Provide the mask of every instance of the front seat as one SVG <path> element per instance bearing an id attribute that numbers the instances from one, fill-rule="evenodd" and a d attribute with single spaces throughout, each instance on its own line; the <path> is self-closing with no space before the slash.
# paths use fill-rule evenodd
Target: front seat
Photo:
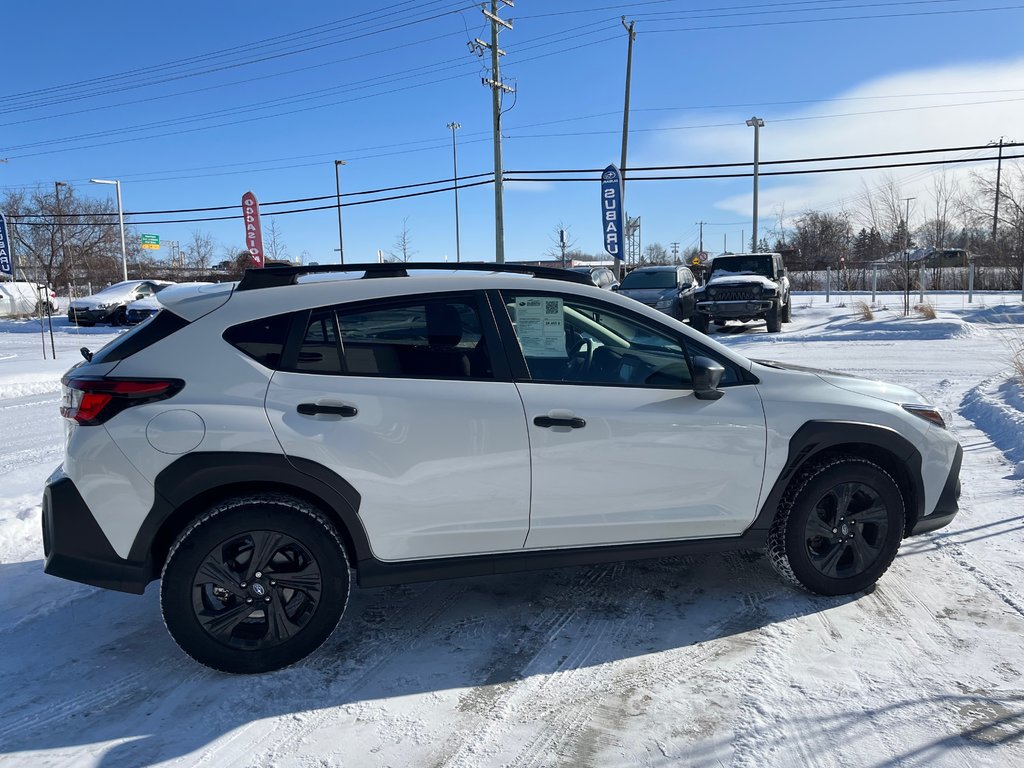
<path id="1" fill-rule="evenodd" d="M 426 364 L 427 370 L 420 375 L 450 378 L 468 378 L 470 374 L 470 360 L 466 351 L 458 347 L 463 335 L 462 319 L 457 309 L 450 304 L 428 303 L 426 307 L 426 321 L 428 341 L 428 354 Z"/>

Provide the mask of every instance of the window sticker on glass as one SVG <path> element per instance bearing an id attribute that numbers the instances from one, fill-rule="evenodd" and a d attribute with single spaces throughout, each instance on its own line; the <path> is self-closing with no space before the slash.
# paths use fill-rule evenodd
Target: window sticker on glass
<path id="1" fill-rule="evenodd" d="M 517 332 L 524 356 L 529 357 L 567 357 L 566 351 L 563 306 L 563 299 L 552 297 L 518 297 L 516 301 L 516 322 Z"/>

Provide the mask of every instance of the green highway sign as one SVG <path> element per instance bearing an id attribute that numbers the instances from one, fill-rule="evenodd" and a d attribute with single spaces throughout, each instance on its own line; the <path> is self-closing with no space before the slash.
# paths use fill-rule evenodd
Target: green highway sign
<path id="1" fill-rule="evenodd" d="M 156 234 L 142 234 L 140 238 L 142 244 L 160 245 L 160 236 Z"/>

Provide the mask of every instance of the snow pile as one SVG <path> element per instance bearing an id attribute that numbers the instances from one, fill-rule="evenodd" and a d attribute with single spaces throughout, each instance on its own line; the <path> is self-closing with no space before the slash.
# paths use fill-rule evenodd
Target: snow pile
<path id="1" fill-rule="evenodd" d="M 961 404 L 961 414 L 981 429 L 1015 466 L 1012 476 L 1024 480 L 1024 387 L 1016 381 L 990 377 L 966 393 Z"/>
<path id="2" fill-rule="evenodd" d="M 69 360 L 33 360 L 16 359 L 4 361 L 4 365 L 0 369 L 0 401 L 19 397 L 61 392 L 61 378 L 69 367 Z"/>

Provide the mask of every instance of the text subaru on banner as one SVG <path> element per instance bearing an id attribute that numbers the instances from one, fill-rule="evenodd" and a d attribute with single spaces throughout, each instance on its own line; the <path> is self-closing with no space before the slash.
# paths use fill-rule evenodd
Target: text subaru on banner
<path id="1" fill-rule="evenodd" d="M 8 236 L 7 222 L 4 214 L 0 212 L 0 273 L 13 276 L 13 263 L 10 242 Z"/>
<path id="2" fill-rule="evenodd" d="M 602 221 L 603 238 L 605 250 L 616 259 L 621 260 L 624 228 L 623 224 L 624 218 L 622 206 L 622 177 L 616 165 L 611 164 L 602 172 L 601 191 Z"/>

